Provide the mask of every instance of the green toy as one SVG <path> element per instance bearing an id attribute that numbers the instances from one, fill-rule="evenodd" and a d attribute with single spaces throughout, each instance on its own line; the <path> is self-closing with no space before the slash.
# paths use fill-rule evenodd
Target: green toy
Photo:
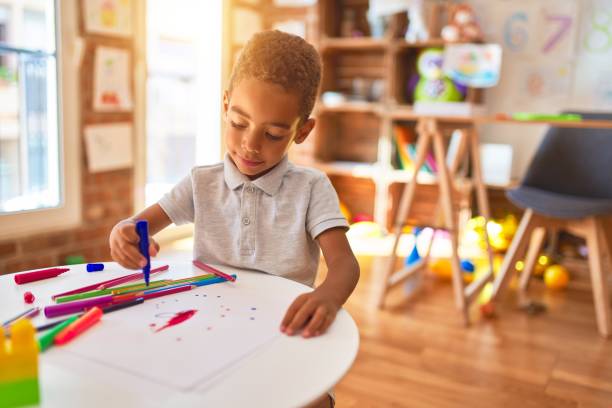
<path id="1" fill-rule="evenodd" d="M 417 68 L 420 78 L 414 90 L 414 101 L 431 102 L 458 102 L 463 100 L 463 95 L 457 87 L 449 78 L 445 77 L 442 70 L 443 58 L 443 50 L 438 48 L 429 48 L 422 51 L 417 61 Z"/>

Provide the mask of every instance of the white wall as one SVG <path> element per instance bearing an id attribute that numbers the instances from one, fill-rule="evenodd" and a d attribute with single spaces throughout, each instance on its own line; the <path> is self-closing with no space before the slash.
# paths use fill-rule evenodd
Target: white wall
<path id="1" fill-rule="evenodd" d="M 612 111 L 612 0 L 469 0 L 476 10 L 487 41 L 500 43 L 504 49 L 501 84 L 487 92 L 486 101 L 489 113 L 511 113 L 520 111 L 554 113 L 567 109 L 606 111 Z M 507 143 L 514 146 L 513 177 L 521 178 L 546 128 L 534 125 L 489 125 L 482 128 L 482 142 Z"/>

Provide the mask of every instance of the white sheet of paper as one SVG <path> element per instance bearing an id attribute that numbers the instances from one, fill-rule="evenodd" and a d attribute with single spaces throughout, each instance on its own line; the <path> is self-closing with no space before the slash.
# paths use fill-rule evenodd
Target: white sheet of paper
<path id="1" fill-rule="evenodd" d="M 89 171 L 93 173 L 112 170 L 129 167 L 133 166 L 132 141 L 132 126 L 128 123 L 113 123 L 87 126 L 84 131 L 85 142 Z"/>
<path id="2" fill-rule="evenodd" d="M 93 90 L 93 108 L 97 111 L 127 111 L 132 109 L 132 95 L 130 85 L 130 55 L 128 50 L 110 47 L 97 47 L 95 53 L 95 58 Z"/>
<path id="3" fill-rule="evenodd" d="M 103 316 L 102 321 L 62 350 L 68 353 L 145 378 L 152 382 L 168 385 L 176 389 L 187 391 L 217 378 L 227 369 L 231 369 L 242 359 L 281 335 L 279 328 L 282 317 L 295 294 L 283 290 L 266 287 L 266 290 L 274 291 L 274 296 L 262 296 L 261 287 L 257 282 L 269 278 L 271 285 L 283 285 L 283 280 L 262 275 L 246 282 L 239 279 L 235 282 L 205 286 L 174 295 L 148 300 L 144 304 Z M 192 317 L 179 324 L 157 331 L 179 311 L 197 310 Z"/>
<path id="4" fill-rule="evenodd" d="M 132 0 L 84 0 L 83 7 L 85 30 L 90 33 L 127 37 L 132 34 Z"/>
<path id="5" fill-rule="evenodd" d="M 494 144 L 486 143 L 480 145 L 480 155 L 482 166 L 482 170 L 484 182 L 488 184 L 506 185 L 509 184 L 511 178 L 512 162 L 513 149 L 511 145 L 505 144 Z"/>

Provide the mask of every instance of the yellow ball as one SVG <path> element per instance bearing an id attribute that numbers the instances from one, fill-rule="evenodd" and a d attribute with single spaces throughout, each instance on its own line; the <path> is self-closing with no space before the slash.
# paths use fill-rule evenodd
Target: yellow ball
<path id="1" fill-rule="evenodd" d="M 429 270 L 437 276 L 444 279 L 451 279 L 452 275 L 452 269 L 450 259 L 446 258 L 441 258 L 433 260 L 429 264 Z"/>
<path id="2" fill-rule="evenodd" d="M 547 267 L 544 273 L 544 280 L 547 287 L 553 289 L 562 289 L 568 286 L 569 278 L 569 273 L 567 269 L 561 265 L 552 265 Z"/>

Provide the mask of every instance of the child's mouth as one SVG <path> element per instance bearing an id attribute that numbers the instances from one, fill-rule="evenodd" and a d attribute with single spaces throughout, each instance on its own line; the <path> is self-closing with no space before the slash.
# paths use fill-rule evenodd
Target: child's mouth
<path id="1" fill-rule="evenodd" d="M 240 159 L 245 166 L 250 167 L 256 167 L 262 164 L 264 162 L 262 161 L 255 161 L 246 159 L 240 156 L 239 157 Z"/>

